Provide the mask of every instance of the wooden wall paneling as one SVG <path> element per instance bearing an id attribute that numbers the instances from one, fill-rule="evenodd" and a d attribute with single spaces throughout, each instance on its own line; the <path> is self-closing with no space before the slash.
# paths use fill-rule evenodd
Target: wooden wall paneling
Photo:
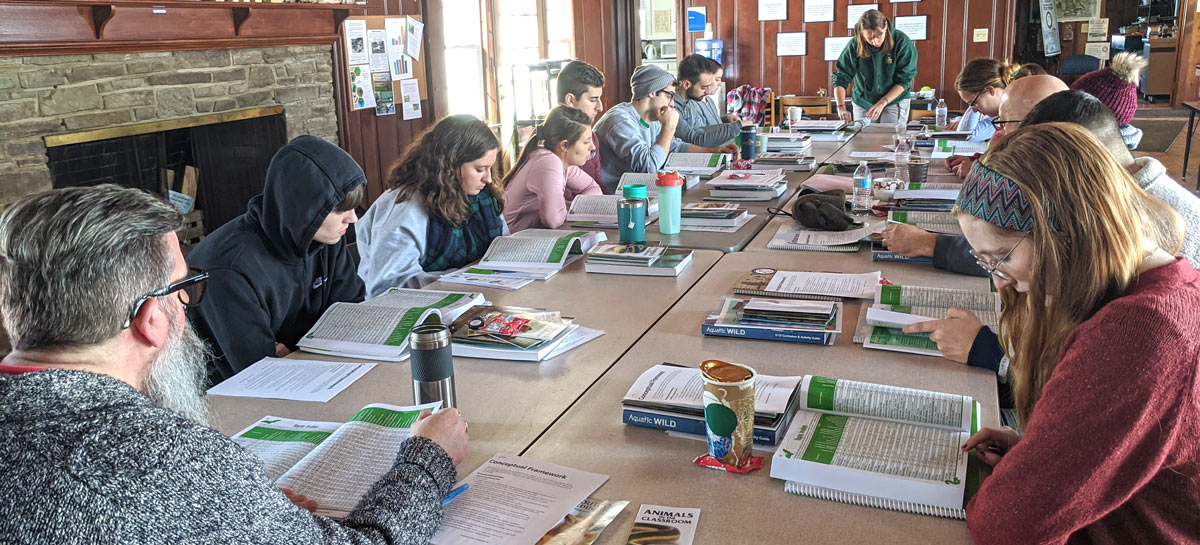
<path id="1" fill-rule="evenodd" d="M 1176 88 L 1172 100 L 1172 107 L 1179 107 L 1180 101 L 1196 101 L 1200 91 L 1200 81 L 1195 74 L 1195 67 L 1200 61 L 1200 20 L 1197 16 L 1197 0 L 1183 0 L 1180 7 L 1181 11 L 1178 23 L 1177 65 L 1176 74 Z"/>
<path id="2" fill-rule="evenodd" d="M 89 21 L 92 17 L 90 8 L 61 5 L 43 6 L 0 4 L 0 21 L 4 21 L 1 34 L 5 41 L 24 42 L 53 42 L 70 40 L 89 35 L 94 39 L 94 32 Z M 45 21 L 56 21 L 54 25 L 46 25 Z"/>

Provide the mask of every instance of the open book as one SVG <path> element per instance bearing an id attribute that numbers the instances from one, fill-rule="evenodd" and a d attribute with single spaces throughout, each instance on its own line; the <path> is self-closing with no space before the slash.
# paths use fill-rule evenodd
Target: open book
<path id="1" fill-rule="evenodd" d="M 771 462 L 770 476 L 787 481 L 786 492 L 854 504 L 941 517 L 965 518 L 965 491 L 977 485 L 977 475 L 967 467 L 972 455 L 960 448 L 979 427 L 979 405 L 967 396 L 813 376 L 805 376 L 801 382 L 800 406 Z"/>
<path id="2" fill-rule="evenodd" d="M 436 409 L 440 403 L 404 407 L 382 404 L 368 404 L 346 423 L 302 421 L 268 416 L 230 438 L 263 460 L 265 473 L 281 488 L 288 488 L 317 502 L 317 514 L 343 519 L 378 480 L 391 470 L 403 440 L 409 437 L 411 427 L 422 409 Z"/>
<path id="3" fill-rule="evenodd" d="M 891 210 L 888 216 L 888 222 L 910 224 L 930 232 L 958 235 L 962 235 L 963 233 L 957 219 L 949 212 L 925 211 L 903 211 Z"/>
<path id="4" fill-rule="evenodd" d="M 625 172 L 620 178 L 614 194 L 622 195 L 624 186 L 638 184 L 646 186 L 647 194 L 651 196 L 656 195 L 657 191 L 656 181 L 658 173 Z M 701 179 L 696 175 L 687 175 L 681 172 L 685 179 L 683 188 L 685 191 L 699 185 Z"/>
<path id="5" fill-rule="evenodd" d="M 927 334 L 906 334 L 901 331 L 905 325 L 946 318 L 949 308 L 956 307 L 972 311 L 985 325 L 997 328 L 999 324 L 1000 300 L 997 293 L 992 292 L 918 286 L 886 285 L 877 289 L 873 306 L 867 309 L 865 322 L 872 327 L 864 342 L 864 347 L 935 356 L 941 356 L 936 343 L 930 340 Z"/>
<path id="6" fill-rule="evenodd" d="M 676 152 L 669 155 L 662 170 L 671 171 L 677 171 L 682 175 L 689 175 L 710 176 L 717 172 L 720 168 L 729 162 L 730 158 L 729 154 L 715 153 L 690 153 Z"/>
<path id="7" fill-rule="evenodd" d="M 860 298 L 871 298 L 876 291 L 881 279 L 881 272 L 853 274 L 817 272 L 786 271 L 769 268 L 756 268 L 742 278 L 733 290 L 735 294 L 780 298 L 820 300 L 836 300 L 843 297 Z"/>
<path id="8" fill-rule="evenodd" d="M 589 221 L 616 224 L 618 220 L 618 204 L 624 197 L 618 194 L 612 195 L 577 195 L 571 203 L 566 219 L 568 221 Z M 646 212 L 646 221 L 658 216 L 658 203 L 656 198 L 652 196 L 648 199 L 649 203 Z"/>
<path id="9" fill-rule="evenodd" d="M 401 288 L 392 288 L 379 296 L 361 303 L 335 303 L 328 308 L 317 322 L 297 343 L 300 349 L 309 352 L 348 357 L 388 361 L 401 361 L 408 357 L 409 335 L 414 327 L 423 323 L 433 315 L 447 323 L 451 322 L 467 309 L 486 302 L 481 293 L 461 293 Z"/>
<path id="10" fill-rule="evenodd" d="M 485 268 L 539 271 L 558 270 L 562 269 L 572 255 L 582 255 L 598 243 L 607 240 L 605 233 L 592 231 L 580 231 L 545 229 L 527 229 L 509 236 L 502 236 L 493 240 L 487 251 L 480 261 L 480 266 Z"/>

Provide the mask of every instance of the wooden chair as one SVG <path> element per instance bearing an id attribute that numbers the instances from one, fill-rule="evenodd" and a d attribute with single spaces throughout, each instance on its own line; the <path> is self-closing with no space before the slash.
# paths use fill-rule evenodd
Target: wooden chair
<path id="1" fill-rule="evenodd" d="M 778 98 L 780 115 L 786 115 L 788 106 L 798 106 L 802 108 L 805 114 L 811 117 L 832 115 L 833 111 L 828 97 L 814 96 L 788 96 Z"/>

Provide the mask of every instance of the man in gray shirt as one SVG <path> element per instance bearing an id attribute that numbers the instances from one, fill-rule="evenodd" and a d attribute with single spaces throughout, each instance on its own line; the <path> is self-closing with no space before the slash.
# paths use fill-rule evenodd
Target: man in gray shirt
<path id="1" fill-rule="evenodd" d="M 681 116 L 674 135 L 685 142 L 702 146 L 716 147 L 732 142 L 745 123 L 735 120 L 728 122 L 722 122 L 717 114 L 715 106 L 707 97 L 718 84 L 716 78 L 720 66 L 713 61 L 698 54 L 693 54 L 684 58 L 680 63 L 678 69 L 678 85 L 673 104 Z"/>
<path id="2" fill-rule="evenodd" d="M 207 273 L 187 270 L 175 232 L 181 225 L 181 216 L 172 206 L 141 190 L 106 185 L 50 191 L 25 198 L 9 206 L 0 217 L 0 310 L 14 349 L 0 364 L 0 490 L 0 543 L 176 544 L 180 543 L 427 544 L 442 519 L 440 502 L 456 481 L 455 465 L 467 455 L 466 426 L 454 409 L 423 415 L 400 445 L 392 467 L 361 500 L 356 509 L 341 523 L 309 513 L 306 498 L 286 495 L 267 478 L 259 459 L 209 427 L 210 416 L 203 394 L 206 348 L 186 321 L 185 307 L 199 303 Z"/>
<path id="3" fill-rule="evenodd" d="M 646 65 L 638 68 L 631 77 L 632 101 L 618 104 L 605 112 L 594 128 L 600 147 L 602 174 L 601 186 L 605 193 L 613 194 L 622 175 L 627 172 L 655 173 L 662 167 L 670 152 L 689 152 L 706 153 L 721 152 L 736 153 L 736 147 L 731 143 L 719 148 L 686 144 L 674 135 L 679 116 L 671 102 L 676 89 L 675 77 L 655 65 Z"/>

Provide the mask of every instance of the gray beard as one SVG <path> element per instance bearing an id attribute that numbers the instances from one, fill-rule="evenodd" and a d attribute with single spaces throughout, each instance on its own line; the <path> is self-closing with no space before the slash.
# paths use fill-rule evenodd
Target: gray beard
<path id="1" fill-rule="evenodd" d="M 180 313 L 171 316 L 172 332 L 165 347 L 148 369 L 145 379 L 146 394 L 154 403 L 171 410 L 205 427 L 211 426 L 213 418 L 205 397 L 206 367 L 211 351 L 205 342 L 198 337 L 191 325 Z M 177 325 L 180 319 L 184 320 L 183 328 Z"/>

